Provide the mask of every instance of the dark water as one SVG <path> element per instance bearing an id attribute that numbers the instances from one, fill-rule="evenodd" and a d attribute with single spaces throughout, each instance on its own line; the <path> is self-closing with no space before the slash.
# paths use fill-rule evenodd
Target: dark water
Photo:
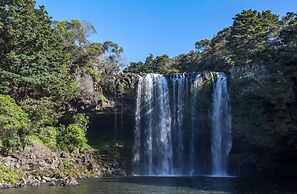
<path id="1" fill-rule="evenodd" d="M 89 179 L 80 181 L 80 186 L 74 187 L 52 187 L 48 186 L 32 187 L 28 187 L 17 189 L 1 190 L 0 194 L 76 194 L 135 194 L 159 193 L 166 194 L 177 194 L 206 193 L 204 194 L 213 193 L 263 193 L 267 194 L 274 193 L 297 193 L 297 179 L 287 178 L 225 178 L 203 177 L 127 177 L 125 178 L 113 178 Z"/>

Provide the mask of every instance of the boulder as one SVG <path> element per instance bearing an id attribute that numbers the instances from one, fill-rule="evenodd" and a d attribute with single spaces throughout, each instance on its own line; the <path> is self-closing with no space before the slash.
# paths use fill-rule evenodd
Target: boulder
<path id="1" fill-rule="evenodd" d="M 79 185 L 79 184 L 75 178 L 73 177 L 71 177 L 66 179 L 59 184 L 62 186 L 75 186 Z"/>

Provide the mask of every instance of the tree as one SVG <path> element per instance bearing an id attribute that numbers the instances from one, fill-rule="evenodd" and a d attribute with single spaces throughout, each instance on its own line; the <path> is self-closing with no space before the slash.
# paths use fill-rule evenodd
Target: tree
<path id="1" fill-rule="evenodd" d="M 76 95 L 77 88 L 70 73 L 70 60 L 71 56 L 65 49 L 63 38 L 57 31 L 52 28 L 52 22 L 43 6 L 36 8 L 33 0 L 5 0 L 0 2 L 0 93 L 11 95 L 24 110 L 27 113 L 20 113 L 25 121 L 25 117 L 29 117 L 31 121 L 30 126 L 30 130 L 26 127 L 10 128 L 9 133 L 6 127 L 1 129 L 6 129 L 0 133 L 4 135 L 3 146 L 15 148 L 24 145 L 24 140 L 27 133 L 38 133 L 43 129 L 47 129 L 58 124 L 60 118 L 66 110 L 66 106 Z M 10 121 L 16 125 L 21 116 L 17 116 L 21 109 L 14 108 L 16 113 L 11 113 L 11 115 L 15 114 L 16 119 Z M 4 113 L 0 113 L 1 117 L 6 115 Z M 10 106 L 14 106 L 12 102 Z"/>
<path id="2" fill-rule="evenodd" d="M 233 24 L 230 29 L 231 29 L 230 35 L 227 40 L 227 45 L 232 53 L 234 61 L 238 64 L 246 64 L 255 63 L 258 59 L 258 55 L 265 50 L 266 47 L 269 42 L 275 40 L 278 34 L 280 27 L 278 19 L 278 16 L 274 14 L 270 11 L 266 11 L 260 12 L 252 10 L 245 10 L 235 16 Z"/>
<path id="3" fill-rule="evenodd" d="M 119 71 L 120 67 L 122 67 L 122 60 L 121 55 L 123 52 L 124 51 L 122 47 L 121 47 L 117 44 L 111 41 L 107 41 L 103 43 L 104 51 L 104 57 L 103 66 L 102 65 L 100 66 L 105 68 L 105 71 L 107 75 Z"/>
<path id="4" fill-rule="evenodd" d="M 201 53 L 205 51 L 207 51 L 207 49 L 209 49 L 211 42 L 211 40 L 205 39 L 200 41 L 199 41 L 195 43 L 195 47 L 196 51 Z"/>
<path id="5" fill-rule="evenodd" d="M 150 73 L 154 72 L 153 67 L 154 60 L 154 56 L 150 53 L 150 54 L 146 59 L 144 63 L 142 62 L 131 62 L 129 67 L 127 67 L 124 71 L 124 72 L 139 73 Z"/>
<path id="6" fill-rule="evenodd" d="M 142 73 L 164 73 L 172 71 L 170 70 L 176 71 L 172 69 L 169 68 L 171 68 L 173 64 L 173 60 L 167 55 L 165 54 L 160 56 L 154 57 L 151 53 L 146 59 L 144 63 L 142 62 L 135 63 L 131 63 L 129 67 L 125 69 L 125 72 Z"/>
<path id="7" fill-rule="evenodd" d="M 234 65 L 234 62 L 231 57 L 232 55 L 230 50 L 227 46 L 228 41 L 227 40 L 230 36 L 230 28 L 225 28 L 217 33 L 215 37 L 213 38 L 209 44 L 208 48 L 202 53 L 201 66 L 203 70 L 204 70 L 225 71 Z"/>
<path id="8" fill-rule="evenodd" d="M 294 87 L 293 88 L 295 95 L 295 99 L 297 99 L 297 44 L 297 13 L 293 13 L 289 12 L 281 21 L 282 27 L 279 37 L 279 43 L 276 45 L 272 45 L 272 48 L 278 48 L 270 51 L 271 52 L 275 51 L 273 59 L 276 63 L 275 67 L 275 71 L 278 71 L 283 72 L 284 76 L 293 83 Z"/>
<path id="9" fill-rule="evenodd" d="M 154 59 L 152 67 L 152 71 L 155 72 L 159 72 L 164 73 L 170 69 L 172 62 L 172 61 L 169 57 L 168 55 L 164 54 L 165 55 L 158 56 Z"/>
<path id="10" fill-rule="evenodd" d="M 194 51 L 190 51 L 190 52 L 186 54 L 182 54 L 174 58 L 173 67 L 174 68 L 179 72 L 190 72 L 197 71 L 201 70 L 200 63 L 201 58 L 202 56 L 200 52 Z"/>
<path id="11" fill-rule="evenodd" d="M 93 61 L 95 56 L 98 56 L 104 53 L 105 49 L 103 45 L 99 43 L 94 44 L 90 44 L 88 38 L 91 34 L 96 33 L 96 31 L 93 25 L 86 21 L 71 20 L 69 21 L 55 21 L 51 23 L 53 27 L 58 33 L 62 37 L 64 46 L 64 51 L 70 54 L 71 60 L 72 69 L 79 67 L 84 67 L 90 65 Z"/>
<path id="12" fill-rule="evenodd" d="M 64 41 L 64 50 L 71 55 L 73 69 L 78 67 L 83 68 L 93 68 L 95 64 L 107 74 L 109 74 L 118 71 L 121 64 L 121 55 L 124 49 L 117 44 L 111 41 L 107 41 L 103 43 L 96 42 L 92 43 L 87 38 L 94 33 L 96 33 L 95 27 L 87 21 L 71 20 L 69 21 L 54 21 L 52 25 L 55 30 L 60 34 Z"/>
<path id="13" fill-rule="evenodd" d="M 131 62 L 129 66 L 125 69 L 124 70 L 125 73 L 129 73 L 127 72 L 133 73 L 137 73 L 135 74 L 139 73 L 144 72 L 145 66 L 146 65 L 142 62 L 141 61 L 137 62 Z"/>
<path id="14" fill-rule="evenodd" d="M 69 56 L 63 50 L 64 46 L 61 37 L 51 27 L 51 22 L 44 7 L 35 8 L 35 1 L 31 0 L 4 0 L 0 2 L 0 93 L 9 94 L 19 101 L 30 98 L 38 100 L 44 97 L 48 97 L 57 102 L 64 102 L 72 99 L 75 93 L 74 84 L 71 88 L 72 84 L 69 73 Z"/>
<path id="15" fill-rule="evenodd" d="M 63 20 L 65 21 L 56 21 L 52 22 L 52 24 L 54 28 L 60 35 L 64 40 L 65 47 L 69 49 L 73 48 L 74 47 L 82 47 L 88 44 L 89 42 L 87 38 L 92 34 L 97 32 L 96 31 L 93 25 L 86 21 L 73 20 L 67 21 Z"/>

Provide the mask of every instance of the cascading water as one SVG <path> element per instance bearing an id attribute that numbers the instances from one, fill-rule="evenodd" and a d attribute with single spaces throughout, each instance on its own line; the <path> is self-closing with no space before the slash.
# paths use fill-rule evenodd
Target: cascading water
<path id="1" fill-rule="evenodd" d="M 227 165 L 229 153 L 231 149 L 232 145 L 231 128 L 231 110 L 229 98 L 227 82 L 227 78 L 224 73 L 219 73 L 214 89 L 213 98 L 212 124 L 212 163 L 213 165 L 212 174 L 216 176 L 227 176 Z"/>
<path id="2" fill-rule="evenodd" d="M 214 151 L 212 144 L 216 133 L 211 133 L 211 130 L 207 130 L 209 125 L 207 117 L 208 111 L 204 106 L 199 105 L 201 97 L 200 90 L 203 89 L 203 74 L 193 73 L 189 74 L 175 74 L 167 76 L 156 74 L 148 74 L 142 78 L 140 76 L 137 89 L 136 110 L 135 114 L 136 122 L 134 137 L 133 158 L 133 175 L 146 175 L 153 176 L 157 175 L 170 176 L 185 175 L 189 176 L 194 175 L 202 175 L 211 174 L 213 166 L 211 162 Z M 227 83 L 222 80 L 222 94 L 227 96 L 221 98 L 228 101 L 228 95 L 225 90 Z M 228 129 L 221 124 L 218 131 Z M 229 116 L 219 116 L 217 118 L 223 120 Z M 225 111 L 217 111 L 223 114 L 227 113 L 227 107 Z M 217 86 L 221 78 L 218 78 Z"/>
<path id="3" fill-rule="evenodd" d="M 147 74 L 144 78 L 140 78 L 139 81 L 137 93 L 136 122 L 134 153 L 133 163 L 135 164 L 135 168 L 142 174 L 147 175 L 166 175 L 172 173 L 172 158 L 173 152 L 171 138 L 171 115 L 169 107 L 169 93 L 167 80 L 164 76 L 157 74 Z"/>

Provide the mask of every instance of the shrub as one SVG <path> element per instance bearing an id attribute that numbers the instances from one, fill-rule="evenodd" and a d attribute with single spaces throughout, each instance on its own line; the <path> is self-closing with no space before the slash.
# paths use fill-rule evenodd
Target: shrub
<path id="1" fill-rule="evenodd" d="M 41 139 L 44 144 L 51 148 L 55 148 L 57 144 L 58 132 L 58 128 L 54 127 L 43 127 L 45 128 L 40 128 L 39 133 L 38 135 L 40 139 Z"/>
<path id="2" fill-rule="evenodd" d="M 72 152 L 75 150 L 80 149 L 87 146 L 86 131 L 87 131 L 88 121 L 88 117 L 83 114 L 78 114 L 73 117 L 73 123 L 68 125 L 69 126 L 61 126 L 59 131 L 58 140 L 57 138 L 58 147 L 63 150 L 67 151 Z"/>
<path id="3" fill-rule="evenodd" d="M 52 102 L 50 98 L 43 98 L 38 100 L 31 99 L 27 99 L 24 101 L 22 101 L 22 105 L 25 109 L 25 110 L 28 114 L 35 132 L 39 132 L 40 128 L 43 128 L 49 126 L 53 126 L 57 125 L 59 119 L 62 113 L 60 115 L 57 110 L 56 110 L 58 106 L 56 103 Z"/>
<path id="4" fill-rule="evenodd" d="M 16 103 L 10 96 L 0 94 L 0 136 L 2 143 L 1 149 L 6 152 L 22 148 L 24 148 L 24 147 L 26 143 L 26 136 L 27 136 L 29 132 L 30 122 L 28 116 Z"/>
<path id="5" fill-rule="evenodd" d="M 5 183 L 3 182 L 11 183 L 13 184 L 17 182 L 19 178 L 18 177 L 17 173 L 12 169 L 3 165 L 0 165 L 0 183 Z"/>

